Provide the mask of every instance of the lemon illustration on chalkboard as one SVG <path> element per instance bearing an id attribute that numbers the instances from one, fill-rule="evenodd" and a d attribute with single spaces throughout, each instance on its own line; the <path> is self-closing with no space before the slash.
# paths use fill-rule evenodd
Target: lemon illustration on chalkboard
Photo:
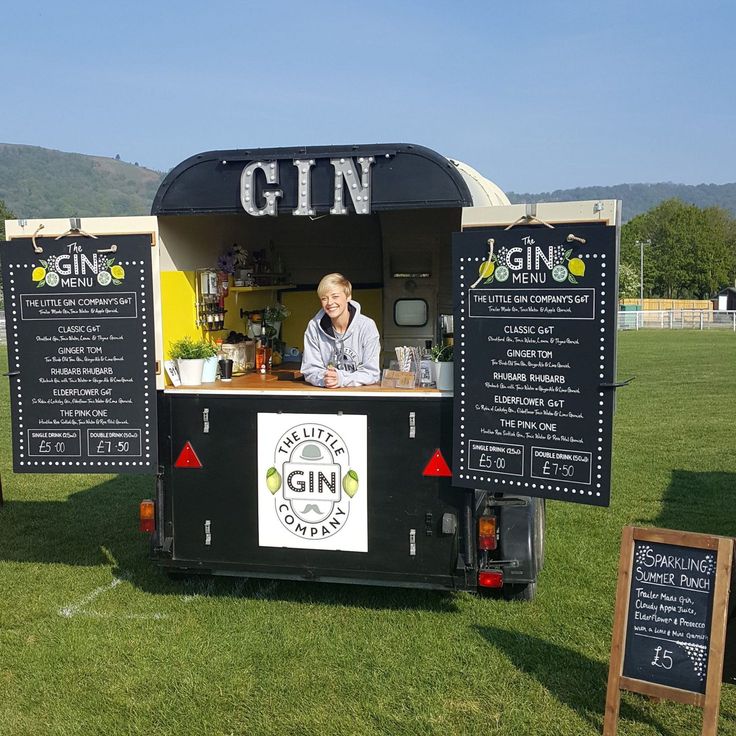
<path id="1" fill-rule="evenodd" d="M 488 260 L 482 262 L 479 267 L 479 275 L 483 278 L 488 278 L 493 275 L 495 268 L 495 264 L 492 260 Z"/>
<path id="2" fill-rule="evenodd" d="M 495 279 L 500 282 L 504 282 L 508 279 L 509 273 L 509 269 L 505 266 L 500 266 L 495 269 Z"/>
<path id="3" fill-rule="evenodd" d="M 359 485 L 357 472 L 353 470 L 348 470 L 348 473 L 344 477 L 342 481 L 343 491 L 352 499 L 357 492 Z"/>
<path id="4" fill-rule="evenodd" d="M 38 266 L 33 269 L 32 276 L 32 280 L 35 282 L 39 282 L 44 281 L 46 274 L 46 270 L 43 266 Z"/>
<path id="5" fill-rule="evenodd" d="M 125 272 L 122 266 L 116 264 L 111 267 L 111 274 L 114 279 L 120 280 L 124 278 Z"/>
<path id="6" fill-rule="evenodd" d="M 110 273 L 106 271 L 102 271 L 97 274 L 97 279 L 98 283 L 102 286 L 106 286 L 110 284 L 112 280 Z"/>
<path id="7" fill-rule="evenodd" d="M 561 265 L 556 265 L 552 270 L 552 277 L 555 281 L 559 282 L 563 282 L 567 280 L 568 276 L 568 270 L 565 266 Z"/>
<path id="8" fill-rule="evenodd" d="M 570 259 L 568 264 L 569 270 L 574 276 L 578 276 L 580 277 L 584 276 L 585 270 L 585 264 L 583 260 L 577 257 Z"/>
<path id="9" fill-rule="evenodd" d="M 53 287 L 58 286 L 60 279 L 59 274 L 52 272 L 46 274 L 45 278 L 45 282 L 48 286 Z"/>
<path id="10" fill-rule="evenodd" d="M 274 494 L 280 489 L 282 480 L 281 476 L 275 467 L 272 467 L 268 469 L 266 476 L 266 485 L 269 491 Z"/>

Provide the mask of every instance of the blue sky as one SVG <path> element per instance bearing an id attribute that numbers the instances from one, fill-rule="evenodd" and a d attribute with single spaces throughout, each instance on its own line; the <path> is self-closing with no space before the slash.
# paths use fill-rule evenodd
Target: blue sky
<path id="1" fill-rule="evenodd" d="M 736 181 L 735 3 L 710 1 L 524 2 L 352 2 L 259 2 L 201 1 L 104 3 L 26 1 L 8 14 L 1 48 L 4 90 L 0 142 L 22 143 L 90 154 L 115 156 L 164 171 L 196 152 L 221 148 L 405 141 L 422 144 L 470 164 L 508 191 L 535 192 L 565 187 L 640 182 L 722 183 Z"/>

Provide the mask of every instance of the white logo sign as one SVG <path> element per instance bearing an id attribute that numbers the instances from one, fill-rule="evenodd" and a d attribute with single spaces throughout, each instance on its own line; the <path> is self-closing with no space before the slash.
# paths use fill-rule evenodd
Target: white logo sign
<path id="1" fill-rule="evenodd" d="M 367 419 L 365 415 L 323 415 L 258 413 L 258 486 L 259 546 L 266 546 L 367 552 Z"/>

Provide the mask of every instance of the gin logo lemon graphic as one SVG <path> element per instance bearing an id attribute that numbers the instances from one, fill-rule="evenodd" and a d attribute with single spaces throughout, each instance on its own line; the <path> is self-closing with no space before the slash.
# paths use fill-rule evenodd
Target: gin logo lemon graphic
<path id="1" fill-rule="evenodd" d="M 280 522 L 289 532 L 300 538 L 321 540 L 339 533 L 345 525 L 349 516 L 351 501 L 360 490 L 360 482 L 357 472 L 349 467 L 349 455 L 346 443 L 335 431 L 322 425 L 309 423 L 295 426 L 286 431 L 276 444 L 274 452 L 274 464 L 268 468 L 264 479 L 266 492 L 274 497 L 275 511 Z"/>
<path id="2" fill-rule="evenodd" d="M 39 259 L 38 264 L 34 264 L 31 274 L 31 281 L 36 284 L 36 288 L 64 286 L 81 286 L 92 287 L 95 282 L 101 286 L 120 285 L 125 277 L 125 271 L 122 265 L 115 263 L 115 257 L 100 257 L 95 253 L 90 257 L 78 252 L 67 254 L 52 255 L 44 259 Z"/>
<path id="3" fill-rule="evenodd" d="M 531 283 L 527 280 L 531 278 L 533 283 L 545 283 L 549 274 L 554 282 L 577 284 L 579 279 L 585 276 L 586 265 L 582 258 L 573 254 L 573 249 L 558 245 L 541 247 L 534 244 L 533 238 L 524 237 L 521 245 L 500 245 L 496 251 L 493 241 L 489 241 L 489 251 L 487 257 L 478 266 L 478 278 L 470 287 L 486 286 L 496 283 L 502 284 L 511 283 Z M 532 272 L 530 276 L 522 277 L 522 272 Z"/>

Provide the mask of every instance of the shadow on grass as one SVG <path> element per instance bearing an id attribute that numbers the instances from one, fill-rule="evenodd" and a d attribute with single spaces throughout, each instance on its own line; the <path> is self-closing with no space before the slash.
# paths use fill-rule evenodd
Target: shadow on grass
<path id="1" fill-rule="evenodd" d="M 0 561 L 87 566 L 113 565 L 112 574 L 125 578 L 141 590 L 156 595 L 177 595 L 188 594 L 251 598 L 380 609 L 414 609 L 448 613 L 458 611 L 458 606 L 452 594 L 434 591 L 294 581 L 247 580 L 229 577 L 186 577 L 171 579 L 149 558 L 148 535 L 138 532 L 138 508 L 140 500 L 153 495 L 153 479 L 146 477 L 121 475 L 69 496 L 64 501 L 38 501 L 6 500 L 0 511 Z M 39 484 L 43 482 L 43 476 L 37 476 Z"/>
<path id="2" fill-rule="evenodd" d="M 591 659 L 571 649 L 554 644 L 549 641 L 494 627 L 476 626 L 477 631 L 490 645 L 499 650 L 511 661 L 518 670 L 532 676 L 561 703 L 574 711 L 599 733 L 602 728 L 608 673 L 608 665 Z M 670 730 L 662 723 L 641 710 L 621 701 L 620 717 L 650 725 L 660 736 L 681 736 L 677 732 Z"/>
<path id="3" fill-rule="evenodd" d="M 641 519 L 634 523 L 642 523 L 664 528 L 728 536 L 735 534 L 733 515 L 726 510 L 733 508 L 736 497 L 736 473 L 718 472 L 696 472 L 674 469 L 672 473 L 670 482 L 662 498 L 662 507 L 660 512 L 655 518 Z"/>

